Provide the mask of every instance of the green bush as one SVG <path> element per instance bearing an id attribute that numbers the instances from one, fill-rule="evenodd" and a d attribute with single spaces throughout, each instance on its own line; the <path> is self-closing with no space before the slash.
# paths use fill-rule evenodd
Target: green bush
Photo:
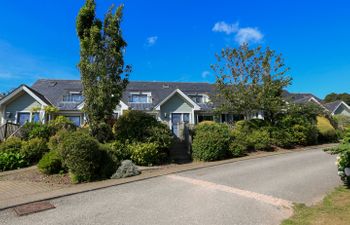
<path id="1" fill-rule="evenodd" d="M 75 124 L 66 117 L 64 116 L 57 116 L 55 119 L 49 122 L 49 126 L 51 129 L 53 133 L 53 134 L 61 130 L 72 131 L 76 130 L 76 128 Z"/>
<path id="2" fill-rule="evenodd" d="M 131 142 L 137 141 L 135 142 L 141 142 L 145 141 L 145 139 L 149 137 L 149 129 L 152 127 L 158 126 L 159 122 L 151 115 L 144 112 L 135 110 L 130 110 L 132 111 L 127 111 L 121 116 L 117 120 L 113 127 L 113 131 L 116 137 L 116 139 L 124 142 L 129 139 Z"/>
<path id="3" fill-rule="evenodd" d="M 42 138 L 48 140 L 49 138 L 52 134 L 52 130 L 49 126 L 45 124 L 37 123 L 29 122 L 31 123 L 27 123 L 24 125 L 23 126 L 21 130 L 21 137 L 25 140 L 27 140 L 35 138 Z"/>
<path id="4" fill-rule="evenodd" d="M 106 153 L 103 149 L 101 150 L 100 146 L 96 139 L 84 132 L 75 131 L 77 132 L 70 132 L 62 136 L 62 140 L 59 140 L 59 143 L 57 147 L 62 158 L 64 166 L 68 168 L 71 175 L 72 180 L 77 182 L 90 181 L 103 178 L 112 175 L 110 174 L 102 174 L 103 172 L 110 171 L 107 167 L 109 167 L 111 162 L 105 161 L 110 159 L 106 154 Z"/>
<path id="5" fill-rule="evenodd" d="M 158 150 L 159 146 L 155 143 L 133 143 L 129 145 L 128 146 L 129 150 L 131 154 L 131 159 L 135 164 L 143 166 L 148 166 L 159 163 L 162 157 L 159 151 Z"/>
<path id="6" fill-rule="evenodd" d="M 231 142 L 229 146 L 229 150 L 232 156 L 235 157 L 239 157 L 243 156 L 247 154 L 247 146 L 241 144 L 233 141 L 234 142 Z"/>
<path id="7" fill-rule="evenodd" d="M 16 137 L 12 137 L 1 143 L 0 144 L 0 152 L 12 153 L 16 153 L 20 152 L 23 143 L 21 139 Z"/>
<path id="8" fill-rule="evenodd" d="M 127 143 L 123 143 L 117 140 L 111 143 L 107 144 L 104 145 L 107 145 L 107 151 L 115 158 L 120 161 L 126 160 L 131 158 L 131 154 L 129 149 L 127 145 L 129 144 Z"/>
<path id="9" fill-rule="evenodd" d="M 159 123 L 155 126 L 149 127 L 147 130 L 147 135 L 146 142 L 156 143 L 158 146 L 160 150 L 165 150 L 169 148 L 172 145 L 173 141 L 173 136 L 168 126 L 164 124 L 160 123 Z"/>
<path id="10" fill-rule="evenodd" d="M 106 123 L 102 122 L 103 123 L 99 123 L 98 126 L 96 126 L 94 131 L 92 133 L 93 135 L 99 142 L 104 143 L 108 141 L 113 139 L 113 134 L 111 126 Z"/>
<path id="11" fill-rule="evenodd" d="M 325 143 L 336 142 L 340 139 L 339 134 L 335 128 L 333 126 L 330 121 L 330 120 L 325 117 L 318 116 L 317 119 L 317 127 L 319 131 L 319 137 L 318 139 L 320 143 Z"/>
<path id="12" fill-rule="evenodd" d="M 28 166 L 28 165 L 23 155 L 19 152 L 7 151 L 9 152 L 1 151 L 0 152 L 0 171 L 3 171 L 16 169 Z"/>
<path id="13" fill-rule="evenodd" d="M 21 152 L 24 156 L 26 160 L 30 163 L 37 163 L 42 157 L 45 153 L 49 151 L 48 147 L 45 140 L 41 138 L 34 138 L 27 141 L 23 142 L 22 149 L 21 147 Z"/>
<path id="14" fill-rule="evenodd" d="M 63 166 L 62 165 L 62 159 L 58 151 L 52 150 L 44 155 L 41 159 L 38 164 L 38 167 L 40 171 L 46 174 L 57 174 L 64 170 Z"/>
<path id="15" fill-rule="evenodd" d="M 250 133 L 247 137 L 248 147 L 252 148 L 255 150 L 267 150 L 271 149 L 271 143 L 272 143 L 269 132 L 265 129 L 258 129 L 260 130 L 255 130 Z"/>
<path id="16" fill-rule="evenodd" d="M 192 155 L 195 160 L 207 161 L 211 161 L 223 159 L 228 156 L 229 152 L 230 135 L 229 128 L 226 124 L 222 124 L 214 123 L 211 124 L 207 123 L 200 123 L 195 128 L 195 133 L 192 146 Z"/>

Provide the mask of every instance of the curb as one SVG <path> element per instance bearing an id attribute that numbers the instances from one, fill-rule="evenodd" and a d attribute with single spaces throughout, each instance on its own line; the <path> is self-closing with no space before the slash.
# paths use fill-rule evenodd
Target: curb
<path id="1" fill-rule="evenodd" d="M 46 201 L 69 196 L 103 189 L 116 186 L 142 181 L 159 177 L 166 175 L 179 173 L 184 172 L 197 170 L 205 168 L 210 168 L 223 165 L 244 161 L 269 157 L 292 153 L 322 148 L 326 148 L 331 147 L 338 144 L 327 144 L 325 145 L 320 145 L 289 150 L 284 150 L 277 152 L 266 152 L 266 154 L 256 155 L 230 159 L 226 160 L 202 163 L 187 165 L 189 164 L 185 164 L 168 168 L 147 169 L 142 171 L 149 173 L 140 173 L 142 174 L 137 176 L 121 179 L 111 179 L 107 180 L 81 184 L 48 192 L 39 193 L 23 197 L 19 197 L 12 199 L 7 200 L 3 203 L 0 202 L 0 211 L 31 203 Z"/>

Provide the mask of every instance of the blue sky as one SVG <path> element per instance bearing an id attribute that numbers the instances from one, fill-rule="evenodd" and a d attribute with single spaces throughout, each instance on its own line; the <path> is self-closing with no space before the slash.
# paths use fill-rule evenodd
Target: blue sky
<path id="1" fill-rule="evenodd" d="M 254 45 L 269 46 L 284 56 L 286 63 L 292 70 L 293 83 L 288 89 L 294 92 L 310 92 L 322 97 L 331 92 L 350 92 L 350 3 L 345 0 L 319 1 L 286 0 L 282 1 L 251 1 L 217 0 L 213 1 L 175 0 L 171 1 L 151 0 L 146 1 L 138 0 L 96 0 L 98 15 L 101 18 L 112 3 L 125 5 L 123 27 L 124 37 L 128 43 L 126 62 L 134 67 L 130 80 L 171 81 L 204 81 L 213 82 L 215 79 L 209 65 L 216 62 L 215 53 L 228 46 L 234 47 L 244 40 Z M 79 73 L 76 66 L 79 59 L 79 45 L 75 30 L 75 19 L 78 11 L 83 4 L 84 0 L 0 0 L 0 92 L 7 91 L 23 83 L 30 85 L 38 78 L 79 79 Z"/>

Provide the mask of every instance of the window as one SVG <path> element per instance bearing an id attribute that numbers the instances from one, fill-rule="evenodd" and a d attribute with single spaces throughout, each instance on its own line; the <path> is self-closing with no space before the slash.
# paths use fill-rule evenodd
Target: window
<path id="1" fill-rule="evenodd" d="M 214 117 L 211 115 L 198 115 L 198 123 L 199 123 L 203 121 L 214 121 Z"/>
<path id="2" fill-rule="evenodd" d="M 190 98 L 196 103 L 205 103 L 209 101 L 208 96 L 203 94 L 199 94 L 195 95 L 189 95 Z"/>
<path id="3" fill-rule="evenodd" d="M 129 100 L 130 103 L 150 103 L 152 102 L 151 93 L 149 92 L 133 92 L 135 93 L 130 93 Z"/>
<path id="4" fill-rule="evenodd" d="M 80 122 L 80 116 L 66 116 L 66 118 L 67 118 L 72 122 L 73 122 L 75 126 L 79 127 L 81 123 Z"/>
<path id="5" fill-rule="evenodd" d="M 131 98 L 131 102 L 138 103 L 145 103 L 149 102 L 147 100 L 147 95 L 143 94 L 137 94 L 139 95 L 133 94 Z"/>
<path id="6" fill-rule="evenodd" d="M 83 97 L 81 93 L 70 93 L 70 94 L 63 96 L 63 102 L 81 102 L 83 101 Z"/>
<path id="7" fill-rule="evenodd" d="M 32 122 L 36 123 L 40 122 L 40 116 L 39 112 L 35 112 L 33 113 L 32 114 Z"/>
<path id="8" fill-rule="evenodd" d="M 28 122 L 30 121 L 30 113 L 28 112 L 19 112 L 17 115 L 17 122 L 19 125 L 23 125 Z"/>

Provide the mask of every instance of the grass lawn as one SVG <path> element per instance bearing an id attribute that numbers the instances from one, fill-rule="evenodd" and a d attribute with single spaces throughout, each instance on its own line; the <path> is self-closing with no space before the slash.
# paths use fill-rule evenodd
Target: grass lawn
<path id="1" fill-rule="evenodd" d="M 350 189 L 343 186 L 342 187 L 336 188 L 333 192 L 326 196 L 322 202 L 310 207 L 308 207 L 303 204 L 296 204 L 294 207 L 294 215 L 290 218 L 282 222 L 282 225 L 350 225 Z"/>

